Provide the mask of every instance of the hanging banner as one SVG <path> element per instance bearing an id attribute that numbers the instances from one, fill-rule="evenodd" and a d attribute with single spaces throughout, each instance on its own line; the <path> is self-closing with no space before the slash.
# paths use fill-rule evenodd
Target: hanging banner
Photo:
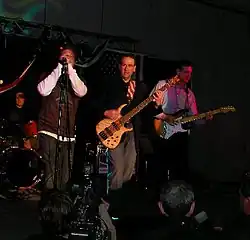
<path id="1" fill-rule="evenodd" d="M 33 64 L 35 62 L 36 58 L 35 57 L 32 61 L 18 78 L 13 82 L 4 86 L 0 87 L 0 94 L 1 94 L 10 90 L 17 86 L 24 78 L 24 77 L 30 68 Z"/>

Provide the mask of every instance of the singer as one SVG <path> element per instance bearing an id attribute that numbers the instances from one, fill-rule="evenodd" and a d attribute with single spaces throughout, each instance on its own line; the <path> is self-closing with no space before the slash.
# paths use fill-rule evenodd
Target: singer
<path id="1" fill-rule="evenodd" d="M 45 75 L 37 86 L 38 91 L 42 97 L 42 105 L 39 116 L 38 125 L 39 154 L 43 157 L 43 161 L 45 164 L 45 190 L 54 189 L 65 190 L 70 177 L 73 163 L 73 154 L 75 142 L 75 118 L 80 98 L 86 95 L 87 91 L 87 87 L 79 77 L 74 67 L 76 58 L 76 52 L 73 46 L 67 45 L 61 48 L 57 67 L 49 74 Z"/>

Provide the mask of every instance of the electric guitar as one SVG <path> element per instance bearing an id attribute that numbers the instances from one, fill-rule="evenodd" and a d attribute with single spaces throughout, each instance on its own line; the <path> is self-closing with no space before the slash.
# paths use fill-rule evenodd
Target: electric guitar
<path id="1" fill-rule="evenodd" d="M 188 123 L 191 122 L 205 118 L 209 115 L 215 115 L 220 113 L 235 112 L 236 110 L 235 108 L 231 106 L 226 106 L 228 107 L 223 107 L 207 112 L 196 115 L 184 117 L 180 116 L 184 113 L 182 111 L 178 112 L 177 113 L 177 117 L 172 125 L 169 124 L 165 121 L 157 119 L 154 120 L 154 126 L 157 134 L 161 137 L 165 139 L 169 139 L 170 137 L 176 133 L 181 132 L 185 132 L 189 130 L 187 130 L 182 128 L 182 124 Z"/>
<path id="2" fill-rule="evenodd" d="M 150 96 L 134 108 L 129 112 L 123 116 L 116 120 L 113 120 L 106 118 L 100 121 L 96 126 L 96 132 L 98 137 L 104 146 L 110 149 L 115 149 L 119 144 L 121 140 L 122 136 L 125 132 L 128 132 L 133 130 L 133 128 L 128 128 L 124 125 L 133 117 L 143 109 L 151 102 L 155 99 L 154 98 L 153 94 Z M 173 86 L 181 80 L 176 76 L 167 81 L 169 82 L 165 84 L 160 88 L 155 91 L 164 91 L 169 89 L 169 88 Z M 120 112 L 127 104 L 122 104 L 117 110 Z"/>

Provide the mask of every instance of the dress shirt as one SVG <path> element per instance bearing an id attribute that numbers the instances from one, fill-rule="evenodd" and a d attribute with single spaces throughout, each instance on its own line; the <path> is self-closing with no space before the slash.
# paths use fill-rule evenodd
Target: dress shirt
<path id="1" fill-rule="evenodd" d="M 194 115 L 198 114 L 197 106 L 195 97 L 193 92 L 189 88 L 187 89 L 184 87 L 180 85 L 176 85 L 171 87 L 167 90 L 165 90 L 163 97 L 162 107 L 163 113 L 168 114 L 173 114 L 179 111 L 179 110 L 186 109 L 188 110 L 188 115 Z M 157 84 L 153 90 L 152 90 L 151 94 L 156 90 L 162 87 L 166 82 L 166 80 L 162 80 L 157 83 Z M 163 115 L 162 113 L 157 115 L 154 117 L 161 119 Z"/>

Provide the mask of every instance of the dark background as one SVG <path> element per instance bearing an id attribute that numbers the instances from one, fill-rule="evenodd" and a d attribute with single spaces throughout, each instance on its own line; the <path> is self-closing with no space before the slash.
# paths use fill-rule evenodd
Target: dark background
<path id="1" fill-rule="evenodd" d="M 161 0 L 128 0 L 125 5 L 123 1 L 109 0 L 79 1 L 41 1 L 41 8 L 35 8 L 39 1 L 0 0 L 2 15 L 10 17 L 22 17 L 26 20 L 31 20 L 61 25 L 65 27 L 76 28 L 99 33 L 107 33 L 113 35 L 125 35 L 139 40 L 135 47 L 135 51 L 152 54 L 168 62 L 161 67 L 159 63 L 144 63 L 144 70 L 151 70 L 152 79 L 145 74 L 145 78 L 150 84 L 162 77 L 158 68 L 168 68 L 169 62 L 185 59 L 192 61 L 195 65 L 192 83 L 192 87 L 196 95 L 200 111 L 204 111 L 226 105 L 234 105 L 237 109 L 236 113 L 216 117 L 213 122 L 202 128 L 193 132 L 191 136 L 190 151 L 191 167 L 205 177 L 215 181 L 238 181 L 243 171 L 248 168 L 250 155 L 250 143 L 249 136 L 250 130 L 248 120 L 250 116 L 249 107 L 249 81 L 250 67 L 249 20 L 247 11 L 249 11 L 249 1 L 240 0 L 218 1 L 209 1 L 222 7 L 201 4 L 202 1 L 172 0 L 167 1 Z M 12 81 L 14 76 L 18 75 L 30 57 L 28 49 L 22 49 L 26 52 L 9 58 L 2 54 L 1 48 L 2 74 L 6 75 L 5 81 Z M 32 85 L 36 82 L 35 77 L 27 77 L 24 81 Z M 23 59 L 21 64 L 15 63 L 19 59 Z M 34 95 L 35 91 L 31 91 L 27 94 Z M 87 85 L 92 85 L 90 80 Z M 6 92 L 5 96 L 11 94 Z"/>

